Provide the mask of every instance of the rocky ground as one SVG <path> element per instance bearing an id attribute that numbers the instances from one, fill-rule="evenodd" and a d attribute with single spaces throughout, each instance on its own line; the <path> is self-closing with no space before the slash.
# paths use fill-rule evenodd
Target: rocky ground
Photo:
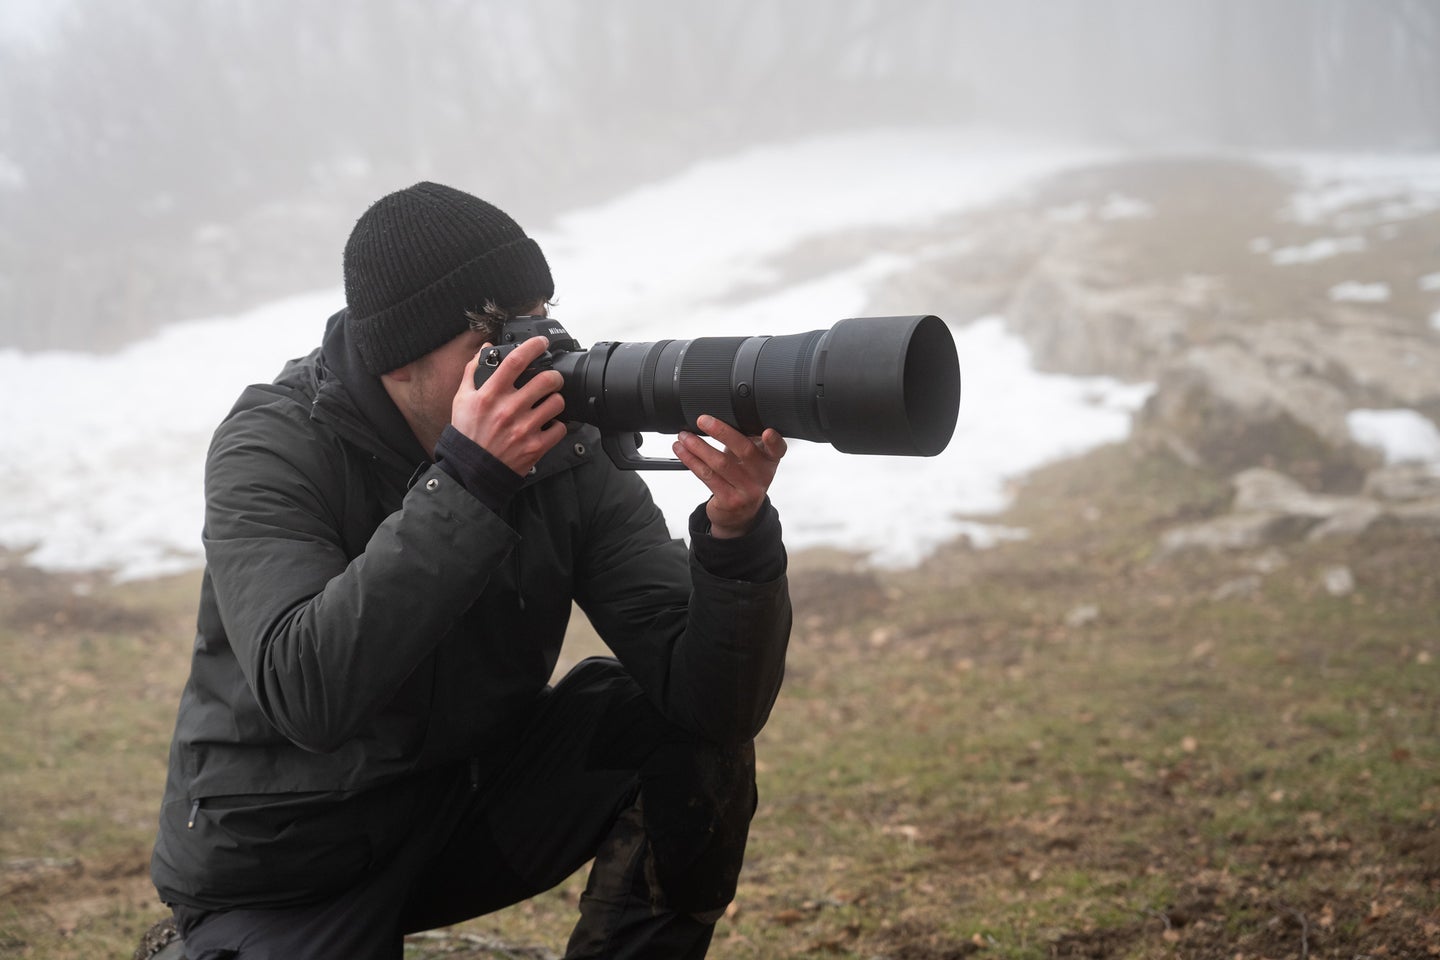
<path id="1" fill-rule="evenodd" d="M 1029 535 L 985 551 L 955 542 L 912 571 L 876 571 L 861 558 L 815 551 L 793 558 L 797 618 L 785 693 L 761 744 L 763 800 L 738 898 L 716 934 L 715 957 L 824 956 L 929 960 L 962 957 L 1333 958 L 1440 956 L 1440 475 L 1430 464 L 1391 463 L 1350 436 L 1350 410 L 1406 408 L 1440 423 L 1440 293 L 1423 279 L 1440 271 L 1440 213 L 1379 196 L 1308 218 L 1293 210 L 1294 186 L 1273 169 L 1234 160 L 1169 159 L 1108 165 L 1058 178 L 1022 201 L 952 219 L 923 234 L 835 236 L 796 251 L 780 266 L 792 275 L 858 259 L 881 243 L 929 251 L 922 267 L 877 294 L 870 313 L 911 312 L 918 301 L 951 318 L 1003 313 L 1044 368 L 1154 383 L 1132 439 L 1027 477 L 1002 522 Z M 43 576 L 10 557 L 0 570 L 0 844 L 0 952 L 21 957 L 125 955 L 160 912 L 144 879 L 146 851 L 193 611 L 195 576 L 117 587 L 99 579 Z M 581 877 L 533 902 L 408 944 L 414 957 L 553 957 L 565 939 Z M 576 629 L 576 657 L 595 642 Z"/>

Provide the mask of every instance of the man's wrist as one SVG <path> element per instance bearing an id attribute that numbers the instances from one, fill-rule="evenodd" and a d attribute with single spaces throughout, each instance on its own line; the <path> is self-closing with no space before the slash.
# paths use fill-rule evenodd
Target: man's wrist
<path id="1" fill-rule="evenodd" d="M 744 526 L 738 526 L 717 524 L 712 520 L 708 520 L 706 532 L 712 537 L 718 539 L 735 539 L 745 536 L 754 529 L 759 518 L 761 511 L 757 511 L 756 515 L 749 520 Z"/>
<path id="2" fill-rule="evenodd" d="M 447 425 L 437 442 L 435 454 L 437 464 L 458 481 L 474 496 L 494 512 L 501 513 L 524 482 L 525 477 L 517 473 L 451 425 Z"/>
<path id="3" fill-rule="evenodd" d="M 779 578 L 785 571 L 786 561 L 778 513 L 767 497 L 748 530 L 731 537 L 716 535 L 703 503 L 690 515 L 689 522 L 692 548 L 699 564 L 712 574 L 724 579 L 754 582 L 767 582 Z"/>

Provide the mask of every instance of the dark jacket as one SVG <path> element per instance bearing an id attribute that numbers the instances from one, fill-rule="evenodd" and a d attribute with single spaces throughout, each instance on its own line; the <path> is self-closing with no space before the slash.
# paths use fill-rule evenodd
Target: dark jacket
<path id="1" fill-rule="evenodd" d="M 273 384 L 249 387 L 214 434 L 206 465 L 205 569 L 191 673 L 180 703 L 152 875 L 166 902 L 212 907 L 295 902 L 381 856 L 416 776 L 459 760 L 497 755 L 552 674 L 574 601 L 664 715 L 681 728 L 722 743 L 744 742 L 763 727 L 781 682 L 791 617 L 778 522 L 768 502 L 747 544 L 714 540 L 692 527 L 692 548 L 672 539 L 642 480 L 611 465 L 592 428 L 581 428 L 545 457 L 499 516 L 427 457 L 377 379 L 364 373 L 348 338 L 343 311 L 331 319 L 322 348 L 287 365 Z M 750 551 L 740 566 L 764 569 L 763 582 L 728 579 L 706 568 L 733 566 L 736 551 Z M 354 834 L 365 834 L 369 851 L 329 854 L 327 843 Z"/>

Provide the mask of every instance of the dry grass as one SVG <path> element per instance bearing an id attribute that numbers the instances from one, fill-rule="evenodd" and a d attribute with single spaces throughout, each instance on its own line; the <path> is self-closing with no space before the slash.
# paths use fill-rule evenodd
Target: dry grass
<path id="1" fill-rule="evenodd" d="M 1120 446 L 1044 472 L 1031 481 L 1013 514 L 1041 535 L 982 554 L 957 546 L 910 574 L 877 574 L 839 560 L 798 563 L 793 588 L 800 615 L 785 693 L 762 743 L 762 806 L 737 902 L 719 931 L 714 956 L 959 957 L 1288 957 L 1423 956 L 1440 949 L 1440 733 L 1437 539 L 1400 529 L 1380 530 L 1360 541 L 1287 547 L 1285 563 L 1245 599 L 1216 600 L 1216 588 L 1246 571 L 1250 557 L 1155 560 L 1151 548 L 1157 527 L 1219 503 L 1217 481 L 1161 457 Z M 561 945 L 579 888 L 578 878 L 534 902 L 467 926 L 512 941 Z M 1325 569 L 1347 563 L 1361 586 L 1351 595 L 1332 598 L 1321 586 Z"/>
<path id="2" fill-rule="evenodd" d="M 1285 563 L 1245 599 L 1215 600 L 1216 587 L 1241 574 L 1249 557 L 1153 559 L 1157 529 L 1223 502 L 1215 479 L 1131 447 L 1116 447 L 1040 473 L 1027 484 L 1009 521 L 1031 526 L 1032 539 L 980 553 L 956 544 L 915 572 L 877 573 L 842 557 L 797 557 L 793 579 L 798 618 L 786 690 L 762 741 L 762 804 L 737 902 L 717 933 L 715 957 L 830 955 L 845 957 L 1292 957 L 1421 956 L 1440 948 L 1440 681 L 1440 571 L 1436 538 L 1395 528 L 1356 541 L 1287 547 Z M 3 715 L 0 943 L 8 955 L 46 959 L 124 953 L 159 911 L 143 875 L 175 698 L 183 679 L 195 578 L 72 593 L 74 583 L 10 566 L 0 573 Z M 580 876 L 534 901 L 463 926 L 462 932 L 559 951 L 572 920 Z M 1358 590 L 1338 599 L 1321 589 L 1323 570 L 1339 562 L 1352 568 Z M 485 956 L 463 940 L 414 942 L 412 955 Z"/>

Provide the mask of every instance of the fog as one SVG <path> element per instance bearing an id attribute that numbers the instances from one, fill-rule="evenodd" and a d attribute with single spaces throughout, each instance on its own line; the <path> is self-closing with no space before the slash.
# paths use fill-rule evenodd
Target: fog
<path id="1" fill-rule="evenodd" d="M 876 308 L 875 289 L 969 241 L 945 218 L 986 207 L 1063 171 L 1133 156 L 1230 155 L 1329 158 L 1281 163 L 1320 176 L 1326 190 L 1393 192 L 1428 202 L 1440 147 L 1440 3 L 1423 0 L 749 0 L 706 5 L 659 0 L 534 0 L 530 3 L 357 0 L 340 8 L 323 0 L 8 1 L 0 11 L 0 546 L 40 566 L 146 575 L 195 565 L 204 441 L 241 386 L 316 343 L 325 315 L 342 305 L 339 253 L 356 218 L 379 195 L 425 178 L 450 183 L 500 204 L 540 239 L 555 269 L 562 318 L 582 341 L 812 330 Z M 833 450 L 796 452 L 777 491 L 794 544 L 841 546 L 904 565 L 962 533 L 976 542 L 1012 534 L 966 520 L 1002 509 L 1011 480 L 1048 461 L 1124 437 L 1149 385 L 1040 373 L 1014 332 L 942 283 L 884 311 L 941 313 L 960 339 L 967 389 L 952 451 L 923 465 L 855 457 L 842 469 L 861 489 L 895 492 L 859 513 L 839 502 Z M 1277 265 L 1325 258 L 1366 242 L 1350 234 L 1264 252 Z M 696 495 L 688 475 L 649 481 L 678 532 Z M 1398 436 L 1392 410 L 1349 423 L 1363 443 Z M 1384 285 L 1346 276 L 1330 297 L 1363 303 L 1390 295 Z M 1146 205 L 1116 194 L 1094 215 L 1145 218 Z M 1436 443 L 1428 432 L 1410 444 L 1432 459 Z"/>
<path id="2" fill-rule="evenodd" d="M 323 0 L 214 2 L 70 0 L 5 5 L 0 43 L 0 347 L 114 350 L 173 321 L 231 311 L 334 283 L 345 234 L 366 202 L 422 177 L 452 182 L 496 201 L 529 226 L 543 228 L 559 215 L 749 146 L 874 126 L 989 127 L 1118 149 L 1423 150 L 1440 146 L 1440 5 L 1428 0 L 797 0 L 704 4 L 647 0 L 496 2 L 362 0 L 339 7 Z"/>

